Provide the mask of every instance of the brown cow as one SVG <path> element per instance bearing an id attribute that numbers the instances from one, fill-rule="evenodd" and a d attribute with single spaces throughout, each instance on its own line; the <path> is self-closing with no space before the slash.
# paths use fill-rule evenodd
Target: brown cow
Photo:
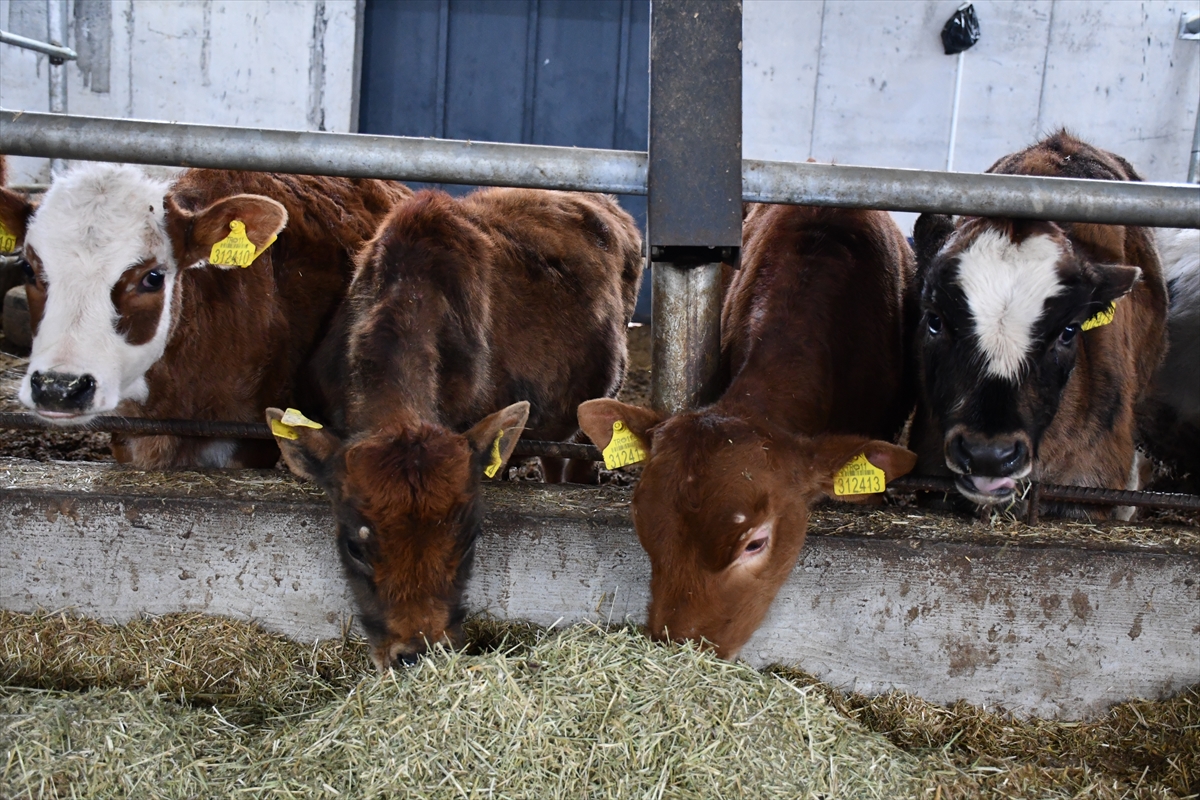
<path id="1" fill-rule="evenodd" d="M 129 416 L 251 421 L 268 405 L 299 403 L 296 381 L 343 295 L 352 272 L 354 254 L 395 202 L 412 195 L 406 187 L 391 182 L 192 169 L 169 182 L 131 166 L 85 163 L 57 178 L 35 212 L 28 204 L 0 203 L 0 223 L 24 238 L 28 300 L 34 335 L 30 364 L 18 394 L 22 402 L 45 418 L 61 424 L 82 424 L 97 415 L 115 411 Z M 113 439 L 116 459 L 145 468 L 196 466 L 272 466 L 279 454 L 271 441 L 144 436 Z M 236 243 L 240 225 L 254 262 L 244 269 L 215 264 L 214 244 Z"/>
<path id="2" fill-rule="evenodd" d="M 946 217 L 924 215 L 916 226 L 922 320 L 912 345 L 920 364 L 920 397 L 912 438 L 923 473 L 954 474 L 960 494 L 976 504 L 1013 503 L 1022 480 L 1131 490 L 1139 487 L 1134 410 L 1160 364 L 1166 347 L 1167 290 L 1151 232 L 1141 227 L 966 217 L 954 224 Z M 989 171 L 995 173 L 1114 180 L 1141 180 L 1126 160 L 1060 132 L 1020 152 L 1001 159 Z"/>
<path id="3" fill-rule="evenodd" d="M 379 668 L 412 662 L 433 643 L 461 644 L 462 595 L 481 521 L 480 480 L 500 474 L 524 427 L 535 437 L 562 441 L 578 431 L 574 410 L 584 399 L 615 395 L 625 375 L 626 333 L 642 271 L 641 240 L 632 218 L 606 196 L 516 189 L 488 189 L 459 200 L 429 190 L 396 207 L 361 253 L 359 266 L 320 365 L 322 385 L 331 396 L 342 390 L 327 428 L 296 427 L 279 440 L 290 469 L 326 488 L 334 507 L 339 551 Z M 278 409 L 267 409 L 269 422 L 284 419 Z"/>
<path id="4" fill-rule="evenodd" d="M 904 382 L 902 301 L 913 258 L 899 229 L 885 212 L 784 206 L 752 207 L 744 223 L 742 268 L 735 275 L 722 311 L 723 354 L 733 378 L 723 397 L 709 407 L 664 419 L 656 412 L 608 400 L 590 401 L 579 408 L 580 425 L 597 446 L 608 449 L 616 433 L 630 432 L 648 456 L 633 498 L 633 523 L 652 564 L 649 630 L 654 638 L 707 639 L 722 657 L 733 658 L 762 621 L 774 596 L 794 566 L 805 537 L 810 505 L 834 492 L 834 475 L 861 453 L 890 480 L 911 470 L 915 457 L 906 450 L 887 443 L 903 425 L 909 406 Z"/>

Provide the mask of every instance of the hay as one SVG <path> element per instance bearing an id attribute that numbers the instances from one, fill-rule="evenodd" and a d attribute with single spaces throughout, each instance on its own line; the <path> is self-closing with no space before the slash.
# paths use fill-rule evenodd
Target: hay
<path id="1" fill-rule="evenodd" d="M 145 621 L 125 630 L 61 617 L 6 615 L 2 666 L 9 688 L 0 689 L 0 795 L 11 797 L 407 796 L 412 797 L 737 797 L 752 791 L 765 796 L 882 798 L 910 796 L 916 789 L 917 760 L 833 710 L 818 691 L 683 647 L 656 646 L 630 629 L 608 631 L 582 625 L 560 633 L 474 624 L 475 644 L 501 647 L 480 654 L 439 652 L 410 669 L 348 681 L 350 666 L 361 663 L 361 643 L 336 643 L 320 655 L 247 626 L 189 616 Z M 94 687 L 80 693 L 13 687 L 21 682 L 44 686 L 59 680 Z M 115 688 L 127 679 L 138 689 Z M 71 660 L 90 654 L 77 668 Z"/>
<path id="2" fill-rule="evenodd" d="M 306 647 L 247 624 L 186 613 L 113 626 L 69 616 L 0 613 L 0 797 L 373 797 L 816 797 L 1021 798 L 1177 798 L 1195 795 L 1200 774 L 1200 686 L 1166 702 L 1117 705 L 1105 718 L 1087 724 L 1016 720 L 959 703 L 946 709 L 900 693 L 878 697 L 844 696 L 801 672 L 779 668 L 760 673 L 685 647 L 655 645 L 631 630 L 578 626 L 559 632 L 487 619 L 470 620 L 465 653 L 438 653 L 413 668 L 379 677 L 372 670 L 362 641 L 346 640 Z"/>

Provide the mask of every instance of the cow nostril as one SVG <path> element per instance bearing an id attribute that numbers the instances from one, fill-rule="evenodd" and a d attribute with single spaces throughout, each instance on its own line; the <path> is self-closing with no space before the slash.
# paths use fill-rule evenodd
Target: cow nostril
<path id="1" fill-rule="evenodd" d="M 965 437 L 961 434 L 956 434 L 951 440 L 947 449 L 949 458 L 953 465 L 959 467 L 965 474 L 970 474 L 972 467 L 972 461 L 970 452 L 966 444 Z"/>
<path id="2" fill-rule="evenodd" d="M 398 667 L 407 667 L 415 665 L 418 661 L 420 657 L 420 653 L 414 652 L 408 653 L 402 652 L 395 655 L 395 665 Z"/>

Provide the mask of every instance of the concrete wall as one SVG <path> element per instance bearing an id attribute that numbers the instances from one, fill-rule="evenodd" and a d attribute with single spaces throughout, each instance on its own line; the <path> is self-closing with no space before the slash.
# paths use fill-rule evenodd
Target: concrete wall
<path id="1" fill-rule="evenodd" d="M 348 131 L 352 125 L 356 0 L 69 0 L 68 45 L 80 52 L 80 62 L 68 65 L 67 112 L 75 114 L 293 129 Z M 0 46 L 0 107 L 48 111 L 48 57 L 11 46 Z M 40 40 L 47 41 L 47 0 L 0 0 L 0 28 Z M 10 182 L 45 182 L 50 176 L 46 159 L 12 159 Z"/>
<path id="2" fill-rule="evenodd" d="M 1184 182 L 1200 92 L 1200 42 L 1178 40 L 1181 11 L 1200 12 L 1200 0 L 975 0 L 982 36 L 964 57 L 955 170 L 982 171 L 999 158 L 1062 126 L 1129 159 L 1147 180 Z M 944 55 L 939 35 L 960 0 L 828 0 L 821 2 L 746 0 L 744 18 L 744 151 L 747 158 L 801 160 L 941 170 L 946 167 L 957 58 Z"/>
<path id="3" fill-rule="evenodd" d="M 1124 155 L 1150 180 L 1184 181 L 1200 88 L 1200 42 L 1177 39 L 1181 11 L 1200 11 L 1200 0 L 976 0 L 983 39 L 965 54 L 955 168 L 974 172 L 1063 124 L 1099 145 Z M 68 113 L 301 129 L 349 130 L 353 117 L 356 0 L 70 0 L 70 44 L 80 52 L 80 62 L 69 66 Z M 746 0 L 744 18 L 744 150 L 747 157 L 941 169 L 945 168 L 957 58 L 943 55 L 938 32 L 960 0 Z M 45 111 L 48 103 L 47 57 L 6 46 L 0 48 L 0 106 Z M 0 26 L 44 40 L 47 0 L 0 0 Z M 43 160 L 16 159 L 12 181 L 46 180 L 49 171 Z"/>

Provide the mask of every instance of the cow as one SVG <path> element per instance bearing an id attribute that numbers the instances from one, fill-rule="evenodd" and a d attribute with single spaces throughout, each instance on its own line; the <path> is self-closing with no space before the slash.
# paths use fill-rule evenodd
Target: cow
<path id="1" fill-rule="evenodd" d="M 1153 387 L 1138 408 L 1140 438 L 1151 454 L 1172 468 L 1171 488 L 1200 492 L 1200 351 L 1200 229 L 1156 229 L 1156 236 L 1169 296 L 1168 337 L 1170 346 L 1154 380 Z"/>
<path id="2" fill-rule="evenodd" d="M 912 403 L 904 376 L 904 297 L 913 254 L 891 216 L 881 211 L 762 205 L 750 207 L 744 220 L 742 264 L 733 276 L 722 309 L 722 358 L 732 378 L 722 396 L 711 406 L 666 417 L 652 410 L 600 398 L 579 406 L 580 428 L 617 463 L 645 462 L 631 502 L 635 532 L 651 561 L 651 597 L 647 628 L 654 639 L 704 640 L 723 658 L 734 658 L 758 626 L 801 552 L 812 504 L 839 493 L 838 474 L 861 454 L 875 477 L 873 491 L 913 468 L 914 454 L 889 442 L 902 428 Z M 841 486 L 862 497 L 860 486 Z"/>
<path id="3" fill-rule="evenodd" d="M 30 361 L 18 394 L 22 403 L 50 422 L 80 426 L 100 414 L 115 412 L 134 417 L 245 421 L 260 419 L 264 406 L 300 403 L 304 365 L 330 322 L 352 274 L 354 255 L 396 201 L 412 196 L 402 184 L 381 181 L 193 169 L 168 180 L 129 165 L 84 164 L 56 177 L 36 211 L 28 204 L 0 203 L 0 223 L 24 238 L 26 288 L 34 336 Z M 271 466 L 279 459 L 274 441 L 168 436 L 113 437 L 116 460 L 143 468 Z"/>
<path id="4" fill-rule="evenodd" d="M 952 475 L 960 495 L 978 506 L 1014 503 L 1023 481 L 1136 490 L 1140 481 L 1134 409 L 1158 367 L 1166 348 L 1167 292 L 1151 232 L 1138 227 L 1014 219 L 922 215 L 915 228 L 921 315 L 912 344 L 919 366 L 920 393 L 911 438 L 922 473 Z M 1133 181 L 1141 179 L 1128 161 L 1060 131 L 1019 152 L 1002 158 L 987 171 L 998 174 Z M 1048 513 L 1100 513 L 1054 507 Z"/>
<path id="5" fill-rule="evenodd" d="M 379 669 L 412 663 L 432 645 L 462 644 L 462 597 L 481 523 L 480 481 L 501 475 L 523 430 L 541 439 L 563 440 L 578 432 L 574 409 L 585 399 L 615 395 L 624 379 L 627 331 L 642 273 L 641 237 L 632 219 L 610 196 L 500 188 L 477 191 L 459 200 L 431 189 L 396 207 L 361 251 L 356 272 L 319 366 L 321 386 L 337 400 L 324 423 L 272 407 L 266 411 L 291 471 L 324 487 L 334 507 L 337 547 Z"/>

